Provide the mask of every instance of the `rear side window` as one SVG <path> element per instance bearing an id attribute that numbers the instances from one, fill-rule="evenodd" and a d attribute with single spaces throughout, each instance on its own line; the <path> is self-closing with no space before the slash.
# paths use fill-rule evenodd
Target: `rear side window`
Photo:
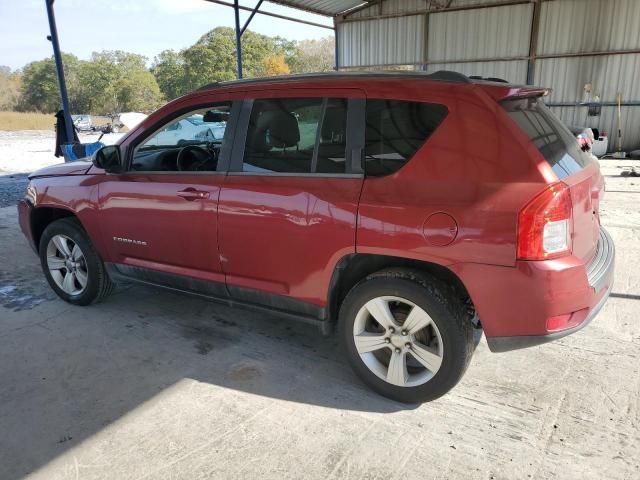
<path id="1" fill-rule="evenodd" d="M 345 173 L 346 129 L 347 103 L 346 99 L 328 98 L 288 98 L 259 100 L 254 101 L 248 129 L 242 170 L 246 172 L 276 173 L 325 173 L 334 174 Z"/>
<path id="2" fill-rule="evenodd" d="M 365 173 L 369 176 L 382 176 L 394 173 L 402 167 L 417 151 L 442 122 L 448 113 L 447 109 L 444 105 L 394 100 L 368 99 L 366 105 L 365 164 Z"/>
<path id="3" fill-rule="evenodd" d="M 544 104 L 540 98 L 524 98 L 526 99 L 512 100 L 502 102 L 502 106 L 506 109 L 509 115 L 537 148 L 552 168 L 558 178 L 562 179 L 580 171 L 591 161 L 590 155 L 581 151 L 577 139 L 569 130 Z"/>

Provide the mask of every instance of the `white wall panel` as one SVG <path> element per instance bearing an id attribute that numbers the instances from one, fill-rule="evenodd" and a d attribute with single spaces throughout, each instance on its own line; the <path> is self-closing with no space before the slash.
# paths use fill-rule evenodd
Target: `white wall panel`
<path id="1" fill-rule="evenodd" d="M 425 20 L 424 16 L 410 16 L 341 24 L 338 30 L 338 43 L 340 50 L 340 65 L 346 67 L 369 65 L 398 64 L 423 62 L 425 39 L 424 41 Z"/>
<path id="2" fill-rule="evenodd" d="M 430 61 L 475 59 L 482 58 L 508 57 L 528 55 L 532 8 L 531 4 L 487 8 L 474 10 L 434 13 L 429 14 L 428 45 L 428 57 Z"/>
<path id="3" fill-rule="evenodd" d="M 551 95 L 551 100 L 556 102 L 583 101 L 583 88 L 586 83 L 592 83 L 593 94 L 598 94 L 603 101 L 614 101 L 618 92 L 622 93 L 624 101 L 640 101 L 640 54 L 626 54 L 620 55 L 543 59 L 537 60 L 536 67 L 535 84 L 549 86 L 554 90 Z"/>
<path id="4" fill-rule="evenodd" d="M 385 0 L 382 4 L 382 14 L 393 14 L 410 12 L 414 12 L 422 10 L 426 10 L 428 3 L 426 0 Z"/>
<path id="5" fill-rule="evenodd" d="M 540 26 L 537 49 L 539 54 L 572 53 L 640 48 L 640 0 L 557 0 L 543 3 L 541 9 Z"/>

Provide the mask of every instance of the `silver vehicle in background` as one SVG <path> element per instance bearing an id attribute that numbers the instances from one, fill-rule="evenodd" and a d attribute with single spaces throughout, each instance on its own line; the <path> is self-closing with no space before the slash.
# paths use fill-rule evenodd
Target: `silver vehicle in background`
<path id="1" fill-rule="evenodd" d="M 83 132 L 92 131 L 93 127 L 92 120 L 90 115 L 86 115 L 72 115 L 73 123 L 75 127 L 79 132 Z"/>

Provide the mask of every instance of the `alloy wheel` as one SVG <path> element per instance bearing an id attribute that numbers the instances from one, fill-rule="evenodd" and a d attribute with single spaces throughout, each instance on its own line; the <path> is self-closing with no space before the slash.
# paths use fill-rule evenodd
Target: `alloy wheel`
<path id="1" fill-rule="evenodd" d="M 388 383 L 402 387 L 413 387 L 425 384 L 434 377 L 442 365 L 443 357 L 443 343 L 441 334 L 432 319 L 426 311 L 414 303 L 406 299 L 393 296 L 381 296 L 370 300 L 361 307 L 356 316 L 353 328 L 353 337 L 356 349 L 363 363 L 377 376 Z"/>
<path id="2" fill-rule="evenodd" d="M 47 246 L 46 259 L 47 257 L 47 266 L 52 277 L 57 286 L 68 295 L 75 296 L 80 294 L 86 289 L 88 278 L 87 262 L 83 253 L 79 246 L 70 238 L 64 235 L 59 234 L 52 237 Z"/>

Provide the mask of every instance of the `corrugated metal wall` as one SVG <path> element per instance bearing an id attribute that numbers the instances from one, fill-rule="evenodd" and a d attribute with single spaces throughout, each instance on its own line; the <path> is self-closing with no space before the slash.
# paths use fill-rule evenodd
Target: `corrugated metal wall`
<path id="1" fill-rule="evenodd" d="M 425 29 L 425 16 L 407 16 L 393 18 L 343 24 L 337 31 L 340 59 L 340 65 L 350 66 L 373 65 L 380 65 L 389 63 L 402 64 L 418 63 L 423 61 L 425 41 L 424 37 Z M 364 45 L 368 46 L 366 49 L 360 48 Z M 393 58 L 393 62 L 388 61 Z"/>
<path id="2" fill-rule="evenodd" d="M 534 4 L 530 3 L 441 12 L 436 8 L 498 3 L 502 0 L 388 0 L 349 16 L 346 22 L 336 21 L 341 68 L 407 68 L 434 71 L 445 69 L 459 71 L 466 74 L 499 77 L 515 83 L 526 83 Z M 536 55 L 543 57 L 623 50 L 640 50 L 640 0 L 546 0 L 541 3 Z M 617 94 L 621 93 L 623 102 L 640 102 L 640 53 L 619 54 L 535 59 L 534 84 L 552 87 L 553 92 L 547 101 L 552 105 L 583 102 L 597 96 L 604 102 L 615 102 Z M 611 149 L 615 146 L 614 132 L 618 129 L 617 107 L 604 105 L 600 117 L 587 117 L 587 106 L 552 106 L 567 124 L 592 126 L 609 133 Z M 623 145 L 625 149 L 640 148 L 640 106 L 622 106 Z M 583 91 L 586 83 L 592 84 L 591 98 Z"/>

